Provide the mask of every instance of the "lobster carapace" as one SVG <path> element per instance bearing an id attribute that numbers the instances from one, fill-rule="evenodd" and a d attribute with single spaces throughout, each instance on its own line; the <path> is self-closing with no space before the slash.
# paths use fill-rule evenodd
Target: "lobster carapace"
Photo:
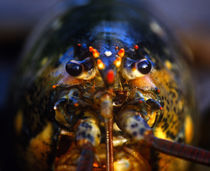
<path id="1" fill-rule="evenodd" d="M 180 146 L 171 145 L 171 141 L 181 143 L 191 143 L 193 136 L 193 123 L 191 114 L 194 114 L 193 101 L 189 87 L 190 83 L 187 73 L 187 68 L 183 61 L 183 56 L 176 46 L 175 41 L 160 23 L 148 12 L 142 8 L 137 8 L 126 3 L 112 2 L 107 1 L 103 3 L 96 2 L 69 10 L 54 19 L 42 33 L 24 59 L 18 77 L 17 89 L 22 93 L 15 93 L 16 103 L 18 110 L 15 120 L 15 127 L 17 139 L 17 151 L 23 168 L 27 170 L 54 170 L 58 171 L 83 170 L 161 170 L 186 168 L 188 163 L 183 160 L 158 152 L 159 151 L 179 156 L 183 154 L 169 151 L 174 146 L 180 150 Z"/>

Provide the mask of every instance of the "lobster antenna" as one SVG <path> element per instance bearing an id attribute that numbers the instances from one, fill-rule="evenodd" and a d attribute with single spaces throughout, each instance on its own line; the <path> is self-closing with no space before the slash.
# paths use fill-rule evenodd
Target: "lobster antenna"
<path id="1" fill-rule="evenodd" d="M 207 165 L 210 165 L 210 152 L 193 146 L 179 143 L 173 142 L 155 137 L 151 129 L 148 125 L 146 121 L 142 118 L 140 118 L 138 124 L 142 126 L 144 131 L 142 132 L 140 136 L 136 137 L 133 138 L 137 140 L 137 141 L 142 140 L 146 141 L 147 144 L 155 149 L 160 152 L 180 158 L 194 162 Z"/>
<path id="2" fill-rule="evenodd" d="M 206 150 L 201 149 L 193 146 L 179 143 L 173 142 L 155 137 L 151 132 L 150 133 L 146 133 L 144 136 L 146 141 L 155 149 L 163 153 L 187 160 L 198 163 L 210 166 L 210 152 Z"/>
<path id="3" fill-rule="evenodd" d="M 124 123 L 123 119 L 122 122 L 125 126 L 126 125 L 132 124 L 132 122 L 136 123 L 138 128 L 140 128 L 140 131 L 136 134 L 131 133 L 136 130 L 131 130 L 129 126 L 124 128 L 124 130 L 133 137 L 134 140 L 139 141 L 145 141 L 146 144 L 151 147 L 160 152 L 173 156 L 194 162 L 206 165 L 210 165 L 210 152 L 199 148 L 184 144 L 173 142 L 155 137 L 152 130 L 144 119 L 139 115 L 132 115 L 127 117 Z"/>
<path id="4" fill-rule="evenodd" d="M 113 108 L 112 103 L 112 99 L 110 95 L 109 94 L 105 94 L 101 99 L 101 114 L 104 118 L 105 122 L 106 136 L 106 170 L 108 171 L 112 171 L 114 170 L 113 163 L 113 134 L 112 136 L 113 128 L 113 117 L 112 112 Z"/>

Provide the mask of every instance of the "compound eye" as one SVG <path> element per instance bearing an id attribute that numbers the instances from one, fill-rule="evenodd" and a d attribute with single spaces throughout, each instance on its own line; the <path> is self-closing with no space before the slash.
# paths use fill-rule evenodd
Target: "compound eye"
<path id="1" fill-rule="evenodd" d="M 142 60 L 137 63 L 137 67 L 138 71 L 142 74 L 147 74 L 151 71 L 152 67 L 152 65 L 150 61 L 146 59 L 144 59 Z"/>
<path id="2" fill-rule="evenodd" d="M 68 74 L 74 77 L 80 76 L 82 74 L 83 70 L 83 65 L 74 61 L 69 61 L 66 65 L 66 70 Z"/>

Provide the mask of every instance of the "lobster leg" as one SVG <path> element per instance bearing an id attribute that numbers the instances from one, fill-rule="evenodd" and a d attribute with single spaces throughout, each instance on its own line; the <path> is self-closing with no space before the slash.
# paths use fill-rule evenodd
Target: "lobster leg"
<path id="1" fill-rule="evenodd" d="M 81 153 L 77 167 L 77 171 L 91 171 L 93 166 L 94 158 L 94 147 L 98 146 L 100 142 L 100 140 L 101 134 L 95 119 L 89 115 L 86 119 L 82 120 L 77 128 L 76 137 L 77 144 L 80 148 L 81 149 Z"/>
<path id="2" fill-rule="evenodd" d="M 84 144 L 81 151 L 82 151 L 81 154 L 81 156 L 78 163 L 77 170 L 78 171 L 92 171 L 94 159 L 94 148 L 92 144 L 87 142 L 88 143 L 84 143 Z"/>

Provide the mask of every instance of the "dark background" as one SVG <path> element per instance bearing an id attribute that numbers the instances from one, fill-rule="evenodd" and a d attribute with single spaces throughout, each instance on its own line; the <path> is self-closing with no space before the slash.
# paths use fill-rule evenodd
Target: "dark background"
<path id="1" fill-rule="evenodd" d="M 209 11 L 210 4 L 210 0 L 175 0 L 171 1 L 165 0 L 147 0 L 149 6 L 153 12 L 159 16 L 159 18 L 169 26 L 171 30 L 182 43 L 184 47 L 193 57 L 190 63 L 189 62 L 192 72 L 192 76 L 196 94 L 198 108 L 200 112 L 199 118 L 200 118 L 201 127 L 197 128 L 200 132 L 200 141 L 199 145 L 202 147 L 210 150 L 210 136 L 208 132 L 210 129 L 210 9 Z M 1 0 L 0 3 L 0 82 L 0 121 L 3 122 L 8 115 L 4 109 L 5 105 L 5 99 L 7 99 L 10 81 L 14 76 L 14 70 L 18 63 L 25 43 L 29 35 L 35 26 L 39 25 L 38 21 L 51 12 L 52 9 L 59 0 Z M 10 88 L 15 89 L 15 86 Z"/>

